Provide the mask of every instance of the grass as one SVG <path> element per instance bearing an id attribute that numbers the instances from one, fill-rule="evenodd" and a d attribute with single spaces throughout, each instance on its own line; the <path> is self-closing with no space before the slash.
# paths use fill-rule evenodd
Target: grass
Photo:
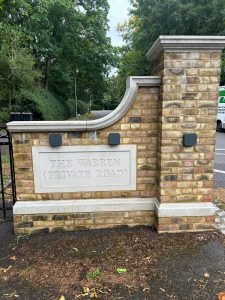
<path id="1" fill-rule="evenodd" d="M 5 164 L 9 164 L 10 162 L 10 158 L 9 154 L 4 154 L 2 157 L 2 164 L 4 165 Z"/>
<path id="2" fill-rule="evenodd" d="M 20 241 L 25 240 L 27 240 L 30 236 L 30 234 L 19 234 L 21 235 L 16 235 L 15 240 L 17 245 L 18 245 Z"/>
<path id="3" fill-rule="evenodd" d="M 98 268 L 94 271 L 87 272 L 87 277 L 86 275 L 87 279 L 93 279 L 102 277 L 102 271 Z"/>
<path id="4" fill-rule="evenodd" d="M 3 179 L 4 183 L 9 181 L 11 176 L 10 175 L 10 157 L 8 153 L 3 155 L 2 156 L 2 165 L 3 175 Z"/>

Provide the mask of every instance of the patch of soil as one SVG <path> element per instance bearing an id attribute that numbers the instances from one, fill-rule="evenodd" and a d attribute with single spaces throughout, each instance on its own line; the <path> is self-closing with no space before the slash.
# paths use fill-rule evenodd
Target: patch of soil
<path id="1" fill-rule="evenodd" d="M 225 240 L 223 235 L 217 232 L 205 233 L 163 234 L 159 235 L 148 227 L 129 228 L 125 227 L 107 230 L 98 230 L 68 233 L 45 234 L 33 236 L 12 236 L 10 223 L 2 223 L 0 227 L 0 299 L 20 299 L 24 300 L 41 299 L 56 300 L 63 296 L 65 300 L 76 299 L 141 299 L 162 300 L 166 299 L 189 300 L 205 300 L 218 299 L 218 293 L 225 291 Z M 117 268 L 125 269 L 120 275 Z"/>

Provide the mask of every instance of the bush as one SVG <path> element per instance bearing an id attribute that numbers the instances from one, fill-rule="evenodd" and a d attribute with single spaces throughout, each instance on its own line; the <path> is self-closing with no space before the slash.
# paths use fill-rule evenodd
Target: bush
<path id="1" fill-rule="evenodd" d="M 91 106 L 91 110 L 102 110 L 103 109 L 103 105 L 99 104 L 94 104 Z"/>
<path id="2" fill-rule="evenodd" d="M 78 100 L 78 113 L 82 115 L 88 112 L 88 104 L 81 100 Z"/>
<path id="3" fill-rule="evenodd" d="M 0 110 L 0 123 L 5 123 L 9 122 L 10 118 L 10 112 L 9 108 L 3 108 L 1 112 Z"/>
<path id="4" fill-rule="evenodd" d="M 67 119 L 68 115 L 67 114 L 67 108 L 48 91 L 39 87 L 31 89 L 22 89 L 20 92 L 18 102 L 20 109 L 20 111 L 29 112 L 33 112 L 33 120 L 62 120 Z"/>
<path id="5" fill-rule="evenodd" d="M 76 107 L 75 100 L 73 99 L 68 99 L 66 103 L 68 107 L 68 109 L 70 113 L 70 117 L 75 117 L 76 113 Z M 88 112 L 88 104 L 81 100 L 78 100 L 77 105 L 77 107 L 78 113 L 82 115 Z"/>

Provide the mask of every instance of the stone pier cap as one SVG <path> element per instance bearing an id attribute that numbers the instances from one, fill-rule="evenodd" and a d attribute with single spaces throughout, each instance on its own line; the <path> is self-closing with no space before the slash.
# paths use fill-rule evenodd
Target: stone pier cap
<path id="1" fill-rule="evenodd" d="M 216 50 L 221 50 L 225 48 L 225 36 L 191 36 L 185 35 L 177 36 L 165 35 L 161 35 L 156 41 L 146 55 L 149 60 L 152 61 L 156 60 L 160 55 L 163 51 L 187 51 L 191 50 L 193 51 L 195 49 L 199 51 L 204 50 L 204 51 L 211 50 L 209 51 Z"/>

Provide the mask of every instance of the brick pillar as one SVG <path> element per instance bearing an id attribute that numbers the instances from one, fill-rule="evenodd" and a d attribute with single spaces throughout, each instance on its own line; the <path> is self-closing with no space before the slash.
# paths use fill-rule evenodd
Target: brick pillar
<path id="1" fill-rule="evenodd" d="M 214 229 L 214 208 L 212 204 L 213 171 L 214 159 L 218 91 L 220 80 L 221 58 L 221 51 L 225 46 L 225 37 L 174 36 L 160 36 L 146 56 L 153 62 L 154 75 L 162 75 L 162 83 L 160 91 L 160 114 L 158 148 L 158 202 L 156 211 L 157 217 L 156 226 L 159 232 L 196 231 Z M 184 133 L 193 133 L 197 135 L 197 144 L 193 147 L 184 147 L 183 142 Z"/>

